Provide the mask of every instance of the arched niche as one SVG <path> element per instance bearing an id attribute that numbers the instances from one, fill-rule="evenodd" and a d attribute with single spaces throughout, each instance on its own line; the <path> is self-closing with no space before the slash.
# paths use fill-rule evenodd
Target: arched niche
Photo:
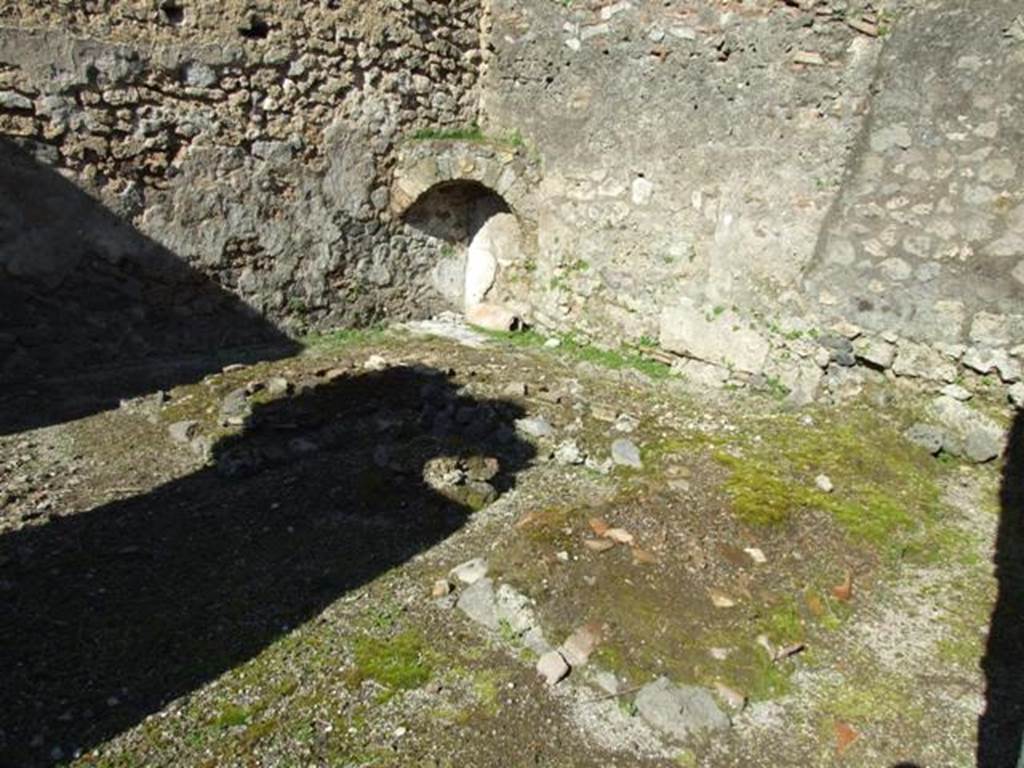
<path id="1" fill-rule="evenodd" d="M 435 288 L 455 309 L 464 310 L 493 298 L 503 271 L 522 260 L 522 230 L 516 214 L 503 196 L 479 181 L 469 180 L 447 180 L 435 184 L 420 195 L 403 213 L 402 220 L 415 236 L 423 239 L 437 256 L 432 278 Z"/>

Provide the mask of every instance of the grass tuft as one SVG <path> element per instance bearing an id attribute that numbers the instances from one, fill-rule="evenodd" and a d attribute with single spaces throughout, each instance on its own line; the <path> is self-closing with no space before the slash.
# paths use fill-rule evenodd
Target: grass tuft
<path id="1" fill-rule="evenodd" d="M 382 326 L 372 326 L 363 328 L 340 329 L 324 332 L 314 332 L 301 339 L 301 344 L 308 350 L 320 352 L 327 352 L 361 344 L 378 343 L 387 337 L 389 332 L 387 328 Z"/>
<path id="2" fill-rule="evenodd" d="M 514 347 L 527 348 L 542 348 L 549 338 L 557 338 L 560 343 L 552 352 L 579 362 L 587 362 L 611 370 L 635 370 L 655 380 L 667 379 L 672 375 L 670 367 L 658 361 L 648 358 L 639 349 L 628 347 L 616 349 L 605 349 L 573 336 L 545 336 L 533 330 L 517 332 L 496 332 L 477 329 L 496 340 Z"/>
<path id="3" fill-rule="evenodd" d="M 413 140 L 428 141 L 437 140 L 484 141 L 486 138 L 481 128 L 478 125 L 474 124 L 469 126 L 458 128 L 441 129 L 435 128 L 426 128 L 417 130 L 412 136 Z"/>

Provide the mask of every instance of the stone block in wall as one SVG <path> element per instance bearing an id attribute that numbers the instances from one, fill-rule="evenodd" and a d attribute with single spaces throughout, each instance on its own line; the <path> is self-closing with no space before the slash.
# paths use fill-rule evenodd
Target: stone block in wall
<path id="1" fill-rule="evenodd" d="M 703 388 L 721 389 L 729 379 L 730 375 L 727 369 L 717 365 L 690 358 L 674 361 L 671 367 L 673 372 L 681 376 L 689 383 Z"/>
<path id="2" fill-rule="evenodd" d="M 824 371 L 813 361 L 803 360 L 797 361 L 776 361 L 775 366 L 776 370 L 775 374 L 779 382 L 788 392 L 785 400 L 788 405 L 799 407 L 807 405 L 815 401 L 818 397 L 824 376 Z"/>
<path id="3" fill-rule="evenodd" d="M 966 351 L 962 361 L 964 366 L 984 375 L 994 372 L 997 372 L 1002 380 L 1007 383 L 1012 383 L 1018 381 L 1022 378 L 1022 369 L 1020 363 L 1003 350 L 995 350 L 982 347 L 972 347 Z"/>
<path id="4" fill-rule="evenodd" d="M 885 340 L 870 336 L 862 336 L 853 340 L 853 348 L 856 359 L 877 368 L 885 370 L 891 368 L 896 358 L 896 349 L 895 345 Z"/>
<path id="5" fill-rule="evenodd" d="M 970 339 L 977 344 L 989 347 L 1007 347 L 1016 345 L 1024 342 L 1024 315 L 1008 315 L 985 312 L 979 312 L 974 317 L 970 330 Z"/>
<path id="6" fill-rule="evenodd" d="M 401 174 L 396 176 L 393 196 L 396 200 L 395 205 L 396 209 L 401 210 L 405 208 L 437 182 L 439 175 L 437 160 L 433 158 L 423 158 L 414 166 L 406 170 Z"/>
<path id="7" fill-rule="evenodd" d="M 700 307 L 693 300 L 683 299 L 674 306 L 663 308 L 660 321 L 660 346 L 672 352 L 748 373 L 758 373 L 762 371 L 770 349 L 769 342 L 757 332 L 749 327 L 748 322 L 732 311 L 716 307 Z"/>
<path id="8" fill-rule="evenodd" d="M 908 341 L 901 341 L 892 368 L 895 375 L 937 381 L 954 382 L 957 377 L 957 367 L 941 353 L 926 345 Z"/>

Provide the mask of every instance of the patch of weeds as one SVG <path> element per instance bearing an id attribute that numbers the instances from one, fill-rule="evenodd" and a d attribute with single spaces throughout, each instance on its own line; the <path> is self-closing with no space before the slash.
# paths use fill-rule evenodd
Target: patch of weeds
<path id="1" fill-rule="evenodd" d="M 251 713 L 249 709 L 235 704 L 226 704 L 220 711 L 212 724 L 216 728 L 224 730 L 225 729 L 246 725 L 249 720 Z"/>
<path id="2" fill-rule="evenodd" d="M 501 145 L 516 148 L 526 148 L 526 142 L 518 128 L 503 135 L 487 135 L 478 124 L 471 124 L 466 126 L 453 128 L 425 128 L 415 131 L 410 138 L 415 141 L 460 141 Z"/>
<path id="3" fill-rule="evenodd" d="M 492 717 L 497 716 L 500 711 L 499 695 L 502 684 L 506 681 L 506 676 L 490 670 L 478 671 L 473 677 L 472 684 L 473 695 L 482 711 Z"/>
<path id="4" fill-rule="evenodd" d="M 654 379 L 662 379 L 667 378 L 672 374 L 669 366 L 657 361 L 649 359 L 635 351 L 628 349 L 605 349 L 581 342 L 571 337 L 562 338 L 562 343 L 559 348 L 566 354 L 577 360 L 590 363 L 613 370 L 634 369 Z"/>
<path id="5" fill-rule="evenodd" d="M 383 599 L 368 609 L 363 618 L 366 629 L 380 633 L 386 633 L 394 628 L 402 612 L 402 606 L 392 599 Z"/>
<path id="6" fill-rule="evenodd" d="M 498 633 L 500 638 L 509 645 L 518 645 L 520 641 L 520 635 L 512 626 L 508 619 L 502 617 L 499 621 Z"/>
<path id="7" fill-rule="evenodd" d="M 759 628 L 773 643 L 781 645 L 801 642 L 805 640 L 806 632 L 805 622 L 794 600 L 788 599 L 781 604 L 772 608 L 759 622 Z"/>
<path id="8" fill-rule="evenodd" d="M 341 329 L 321 333 L 317 332 L 309 334 L 299 341 L 307 350 L 324 351 L 331 351 L 362 344 L 378 343 L 388 335 L 389 331 L 384 326 L 373 326 L 365 328 Z"/>
<path id="9" fill-rule="evenodd" d="M 539 659 L 539 655 L 531 648 L 523 646 L 519 651 L 518 656 L 521 661 L 528 665 L 534 665 Z"/>
<path id="10" fill-rule="evenodd" d="M 624 348 L 617 350 L 600 348 L 578 338 L 570 336 L 559 337 L 560 344 L 552 352 L 579 362 L 586 362 L 613 370 L 634 369 L 653 379 L 664 379 L 672 376 L 670 367 L 658 361 L 647 358 L 640 352 L 634 349 Z M 481 329 L 483 333 L 498 341 L 518 347 L 529 348 L 542 348 L 548 338 L 532 330 L 517 332 L 495 332 Z"/>
<path id="11" fill-rule="evenodd" d="M 557 291 L 565 289 L 567 286 L 566 282 L 564 278 L 560 276 L 554 276 L 549 281 L 549 289 L 553 291 Z"/>
<path id="12" fill-rule="evenodd" d="M 418 141 L 427 141 L 442 140 L 483 142 L 486 138 L 481 128 L 476 123 L 467 126 L 456 128 L 423 128 L 414 132 L 411 138 Z"/>
<path id="13" fill-rule="evenodd" d="M 184 735 L 184 742 L 194 749 L 198 749 L 205 746 L 207 738 L 205 733 L 200 729 L 193 729 Z"/>
<path id="14" fill-rule="evenodd" d="M 635 685 L 643 684 L 653 678 L 643 660 L 637 661 L 627 654 L 624 647 L 615 642 L 606 642 L 597 648 L 592 657 L 600 668 L 614 673 L 619 679 Z"/>
<path id="15" fill-rule="evenodd" d="M 234 751 L 239 751 L 244 754 L 252 752 L 256 746 L 258 742 L 272 735 L 278 729 L 278 724 L 272 719 L 268 719 L 253 723 L 247 727 L 239 740 L 239 742 Z"/>
<path id="16" fill-rule="evenodd" d="M 706 322 L 711 323 L 725 311 L 725 307 L 719 305 L 709 310 L 705 311 L 704 315 Z"/>
<path id="17" fill-rule="evenodd" d="M 425 643 L 421 635 L 413 631 L 406 631 L 387 638 L 381 638 L 365 635 L 356 639 L 353 649 L 355 666 L 350 676 L 350 683 L 357 684 L 366 679 L 372 679 L 393 691 L 417 689 L 430 679 L 432 668 L 427 656 Z"/>
<path id="18" fill-rule="evenodd" d="M 337 743 L 333 741 L 328 743 L 327 754 L 330 758 L 326 763 L 333 766 L 341 766 L 345 768 L 371 768 L 375 766 L 382 766 L 389 765 L 394 758 L 394 754 L 392 750 L 383 747 L 371 746 L 364 746 L 356 748 L 346 743 Z"/>
<path id="19" fill-rule="evenodd" d="M 634 699 L 621 696 L 618 697 L 616 702 L 619 709 L 621 711 L 628 717 L 636 717 L 639 711 Z"/>
<path id="20" fill-rule="evenodd" d="M 503 141 L 511 146 L 519 148 L 526 146 L 526 142 L 518 128 L 513 130 L 504 137 Z"/>
<path id="21" fill-rule="evenodd" d="M 878 12 L 877 28 L 879 37 L 885 37 L 891 34 L 894 25 L 897 19 L 895 14 L 891 11 L 883 9 Z"/>
<path id="22" fill-rule="evenodd" d="M 310 722 L 304 722 L 297 724 L 292 732 L 291 737 L 297 742 L 301 744 L 309 744 L 317 737 L 317 729 L 314 723 Z"/>
<path id="23" fill-rule="evenodd" d="M 777 400 L 784 400 L 790 394 L 790 390 L 777 377 L 771 376 L 765 376 L 763 387 L 769 396 Z"/>

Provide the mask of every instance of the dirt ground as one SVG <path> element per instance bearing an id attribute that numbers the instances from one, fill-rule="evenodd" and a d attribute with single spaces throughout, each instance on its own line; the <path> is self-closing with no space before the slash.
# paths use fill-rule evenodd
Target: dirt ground
<path id="1" fill-rule="evenodd" d="M 320 337 L 295 358 L 242 366 L 105 410 L 0 436 L 0 766 L 972 766 L 1011 766 L 1019 726 L 1020 632 L 989 625 L 1019 622 L 1019 570 L 1005 548 L 1017 540 L 1014 459 L 980 466 L 930 456 L 902 438 L 928 393 L 881 383 L 842 405 L 789 410 L 769 392 L 695 392 L 648 361 L 566 343 L 554 348 L 533 337 L 467 337 L 468 343 L 392 330 Z M 553 687 L 537 676 L 535 651 L 507 621 L 490 630 L 456 607 L 464 585 L 448 571 L 473 557 L 486 559 L 488 577 L 524 598 L 552 644 L 587 626 L 599 639 L 590 659 Z M 728 729 L 679 741 L 644 719 L 634 700 L 644 684 L 661 677 L 710 690 L 732 722 Z M 88 396 L 64 389 L 8 394 L 0 410 L 8 425 L 52 397 Z M 615 440 L 639 449 L 638 467 L 610 459 Z"/>

